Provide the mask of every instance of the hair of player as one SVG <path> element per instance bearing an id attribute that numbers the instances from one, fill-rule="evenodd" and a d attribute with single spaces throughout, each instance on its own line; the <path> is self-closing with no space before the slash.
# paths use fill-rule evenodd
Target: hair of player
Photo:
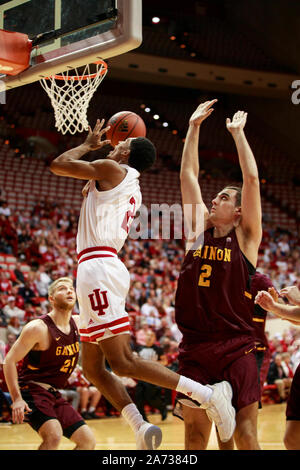
<path id="1" fill-rule="evenodd" d="M 63 282 L 70 283 L 73 287 L 73 281 L 71 278 L 67 277 L 62 277 L 57 279 L 52 283 L 51 283 L 48 289 L 48 296 L 53 296 L 54 293 L 60 283 Z"/>
<path id="2" fill-rule="evenodd" d="M 137 137 L 132 140 L 130 146 L 130 155 L 128 161 L 128 165 L 133 168 L 140 172 L 140 173 L 147 170 L 152 167 L 155 162 L 156 158 L 156 148 L 150 140 L 145 137 Z"/>
<path id="3" fill-rule="evenodd" d="M 236 192 L 236 201 L 235 205 L 236 207 L 240 207 L 241 206 L 241 202 L 242 188 L 237 186 L 225 186 L 227 187 L 223 189 L 228 189 L 235 190 Z"/>

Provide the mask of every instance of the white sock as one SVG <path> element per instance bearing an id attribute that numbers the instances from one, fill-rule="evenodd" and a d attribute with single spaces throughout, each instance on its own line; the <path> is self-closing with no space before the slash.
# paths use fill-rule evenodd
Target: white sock
<path id="1" fill-rule="evenodd" d="M 144 420 L 142 416 L 134 403 L 130 403 L 123 408 L 121 412 L 122 415 L 134 432 L 136 433 L 140 427 L 144 422 Z"/>
<path id="2" fill-rule="evenodd" d="M 190 397 L 196 401 L 201 404 L 209 400 L 213 392 L 211 388 L 205 385 L 201 385 L 201 384 L 195 381 L 184 376 L 180 376 L 180 378 L 177 386 L 176 391 L 180 392 Z"/>
<path id="3" fill-rule="evenodd" d="M 95 411 L 95 407 L 91 406 L 91 408 L 90 406 L 88 412 L 91 413 Z"/>

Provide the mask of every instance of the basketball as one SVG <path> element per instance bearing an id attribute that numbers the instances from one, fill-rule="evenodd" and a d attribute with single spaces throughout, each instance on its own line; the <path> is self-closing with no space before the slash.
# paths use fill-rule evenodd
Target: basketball
<path id="1" fill-rule="evenodd" d="M 107 132 L 105 137 L 111 141 L 112 146 L 116 146 L 119 141 L 123 141 L 130 137 L 146 137 L 146 128 L 145 124 L 143 120 L 140 116 L 133 112 L 129 111 L 124 111 L 117 113 L 110 118 L 105 126 L 111 126 Z"/>

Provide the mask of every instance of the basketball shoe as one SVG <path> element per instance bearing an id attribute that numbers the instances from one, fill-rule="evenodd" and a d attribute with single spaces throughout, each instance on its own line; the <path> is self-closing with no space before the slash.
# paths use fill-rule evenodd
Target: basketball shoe
<path id="1" fill-rule="evenodd" d="M 209 419 L 215 423 L 218 430 L 219 436 L 222 442 L 227 442 L 232 436 L 235 429 L 236 422 L 235 419 L 235 410 L 231 403 L 233 393 L 231 386 L 228 381 L 222 381 L 222 382 L 207 386 L 211 388 L 213 392 L 210 398 L 207 402 L 202 403 L 200 407 L 206 410 L 206 413 Z"/>
<path id="2" fill-rule="evenodd" d="M 153 450 L 157 449 L 160 445 L 162 440 L 162 433 L 161 429 L 157 426 L 153 425 L 150 423 L 144 422 L 140 427 L 136 433 L 136 446 L 137 450 Z"/>

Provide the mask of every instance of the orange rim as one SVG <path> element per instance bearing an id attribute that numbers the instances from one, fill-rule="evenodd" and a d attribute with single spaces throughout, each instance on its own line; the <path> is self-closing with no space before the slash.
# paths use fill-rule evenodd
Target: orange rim
<path id="1" fill-rule="evenodd" d="M 54 78 L 58 80 L 73 80 L 78 81 L 90 79 L 95 78 L 98 74 L 99 73 L 95 73 L 93 74 L 84 75 L 80 76 L 74 75 L 75 76 L 59 75 L 54 75 L 49 77 L 45 77 L 46 80 L 52 79 Z M 103 60 L 99 60 L 92 63 L 95 64 L 102 64 L 102 68 L 100 72 L 100 75 L 104 75 L 107 71 L 107 64 Z"/>

